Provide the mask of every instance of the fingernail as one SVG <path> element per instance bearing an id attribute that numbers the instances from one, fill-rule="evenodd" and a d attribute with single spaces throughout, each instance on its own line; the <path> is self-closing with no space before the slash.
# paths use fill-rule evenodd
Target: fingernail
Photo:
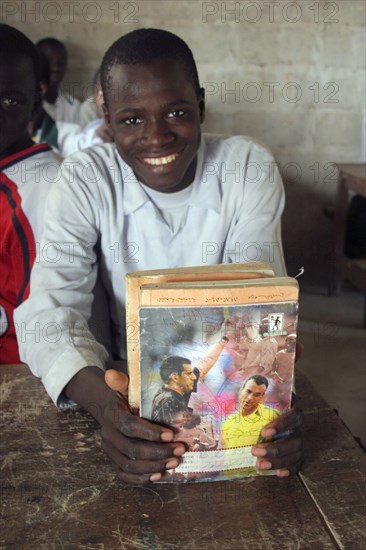
<path id="1" fill-rule="evenodd" d="M 272 468 L 272 464 L 268 461 L 264 461 L 266 460 L 262 461 L 261 461 L 258 467 L 261 470 L 268 470 Z"/>
<path id="2" fill-rule="evenodd" d="M 168 431 L 165 431 L 161 433 L 161 440 L 165 442 L 171 442 L 174 436 L 172 432 Z"/>
<path id="3" fill-rule="evenodd" d="M 264 438 L 271 438 L 273 436 L 277 433 L 276 429 L 272 428 L 264 428 L 261 433 Z"/>
<path id="4" fill-rule="evenodd" d="M 184 446 L 180 445 L 173 449 L 173 454 L 178 457 L 183 455 L 186 450 Z"/>
<path id="5" fill-rule="evenodd" d="M 150 481 L 155 482 L 153 481 L 158 481 L 160 480 L 162 476 L 161 473 L 155 473 L 150 476 Z"/>
<path id="6" fill-rule="evenodd" d="M 268 451 L 264 448 L 256 447 L 254 448 L 252 453 L 253 455 L 258 457 L 262 457 L 266 456 L 267 452 Z"/>
<path id="7" fill-rule="evenodd" d="M 290 471 L 288 470 L 281 469 L 276 471 L 276 475 L 279 477 L 288 477 L 290 475 Z"/>
<path id="8" fill-rule="evenodd" d="M 180 462 L 176 459 L 171 459 L 173 460 L 169 460 L 165 467 L 169 470 L 169 469 L 173 469 L 177 467 L 179 463 Z"/>

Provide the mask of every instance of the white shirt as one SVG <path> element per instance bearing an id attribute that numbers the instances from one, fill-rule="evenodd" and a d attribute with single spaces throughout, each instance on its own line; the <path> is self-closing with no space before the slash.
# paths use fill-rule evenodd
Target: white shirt
<path id="1" fill-rule="evenodd" d="M 97 110 L 93 97 L 89 97 L 83 101 L 80 106 L 79 115 L 79 124 L 83 127 L 87 125 L 90 122 L 100 117 Z"/>
<path id="2" fill-rule="evenodd" d="M 260 260 L 272 263 L 277 275 L 285 274 L 280 231 L 280 219 L 284 205 L 284 194 L 281 178 L 272 156 L 263 146 L 244 136 L 228 137 L 205 135 L 202 140 L 198 155 L 196 174 L 184 207 L 188 207 L 185 224 L 172 227 L 128 166 L 122 161 L 113 144 L 100 145 L 76 154 L 65 160 L 62 166 L 62 175 L 49 194 L 46 209 L 45 230 L 38 258 L 32 273 L 30 298 L 16 310 L 21 356 L 35 375 L 40 377 L 53 400 L 61 405 L 60 394 L 71 378 L 83 367 L 93 365 L 103 368 L 108 355 L 104 347 L 97 343 L 90 332 L 87 323 L 91 315 L 92 293 L 98 269 L 108 295 L 114 340 L 113 347 L 114 356 L 126 357 L 125 334 L 125 299 L 124 276 L 126 272 L 170 267 Z"/>
<path id="3" fill-rule="evenodd" d="M 43 106 L 45 110 L 55 121 L 59 121 L 80 124 L 80 112 L 81 102 L 76 98 L 68 94 L 63 92 L 59 92 L 56 100 L 53 104 L 43 100 Z"/>
<path id="4" fill-rule="evenodd" d="M 76 124 L 61 122 L 56 122 L 58 134 L 57 133 L 58 150 L 64 158 L 77 152 L 95 145 L 102 144 L 103 140 L 96 133 L 99 127 L 104 124 L 104 119 L 99 118 L 89 122 L 83 129 L 80 125 Z"/>

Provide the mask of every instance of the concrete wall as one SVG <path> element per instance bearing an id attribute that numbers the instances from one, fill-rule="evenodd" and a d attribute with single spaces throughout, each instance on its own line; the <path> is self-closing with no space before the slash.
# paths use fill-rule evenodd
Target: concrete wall
<path id="1" fill-rule="evenodd" d="M 167 29 L 180 35 L 193 49 L 207 98 L 207 118 L 204 130 L 221 133 L 244 133 L 263 141 L 272 149 L 281 168 L 286 185 L 287 203 L 283 224 L 283 233 L 289 272 L 295 275 L 299 266 L 305 266 L 304 282 L 320 277 L 324 285 L 331 260 L 331 222 L 322 214 L 322 205 L 334 198 L 337 174 L 331 162 L 365 162 L 365 4 L 363 0 L 314 1 L 260 0 L 235 2 L 160 0 L 124 1 L 105 0 L 51 1 L 1 1 L 0 19 L 19 28 L 35 41 L 46 36 L 54 36 L 63 41 L 69 50 L 70 60 L 64 87 L 79 96 L 85 95 L 90 88 L 90 82 L 105 50 L 119 36 L 136 28 L 151 26 Z"/>

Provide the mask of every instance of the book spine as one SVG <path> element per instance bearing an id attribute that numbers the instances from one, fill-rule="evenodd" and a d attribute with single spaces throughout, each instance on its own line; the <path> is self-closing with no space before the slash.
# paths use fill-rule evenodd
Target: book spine
<path id="1" fill-rule="evenodd" d="M 161 288 L 141 287 L 140 300 L 140 307 L 145 306 L 178 306 L 182 307 L 221 306 L 262 303 L 269 303 L 291 301 L 298 299 L 298 288 L 291 286 L 247 287 L 227 288 L 218 288 L 213 286 L 204 288 Z"/>

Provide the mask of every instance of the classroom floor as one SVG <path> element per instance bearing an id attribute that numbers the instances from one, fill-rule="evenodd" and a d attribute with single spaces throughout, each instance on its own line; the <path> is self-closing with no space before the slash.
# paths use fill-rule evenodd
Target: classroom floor
<path id="1" fill-rule="evenodd" d="M 340 295 L 336 297 L 328 297 L 324 286 L 314 284 L 307 285 L 301 291 L 299 320 L 299 340 L 304 344 L 305 348 L 303 356 L 298 363 L 298 367 L 308 378 L 321 395 L 325 398 L 331 407 L 337 410 L 340 417 L 360 443 L 366 448 L 366 332 L 362 325 L 364 297 L 362 293 L 352 287 L 344 285 Z"/>

